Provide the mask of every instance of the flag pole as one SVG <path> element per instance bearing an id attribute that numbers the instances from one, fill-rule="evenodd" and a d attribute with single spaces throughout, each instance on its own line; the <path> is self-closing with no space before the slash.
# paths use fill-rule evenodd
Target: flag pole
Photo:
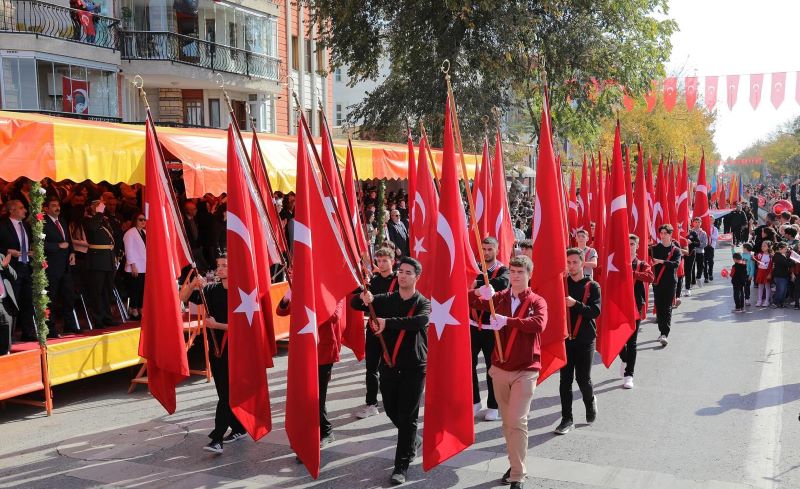
<path id="1" fill-rule="evenodd" d="M 434 186 L 437 192 L 437 196 L 439 193 L 439 179 L 436 168 L 435 164 L 435 160 L 432 152 L 429 139 L 422 120 L 420 120 L 419 123 L 421 133 L 421 137 L 425 139 L 426 145 L 426 152 L 428 156 L 429 166 L 431 167 L 434 179 Z"/>
<path id="2" fill-rule="evenodd" d="M 463 148 L 455 101 L 452 89 L 449 72 L 450 65 L 449 60 L 445 60 L 442 65 L 441 69 L 444 75 L 449 99 L 452 105 L 452 116 L 453 126 L 459 153 L 462 172 L 465 184 L 468 186 L 468 178 L 467 169 L 464 157 Z M 471 192 L 466 191 L 470 212 L 470 224 L 473 229 L 478 246 L 477 246 L 485 285 L 490 285 L 488 274 L 484 259 L 484 255 L 481 243 L 480 233 L 475 220 L 475 206 Z M 500 336 L 498 330 L 494 330 L 495 341 L 499 359 L 501 363 L 505 362 L 504 353 Z M 488 301 L 491 317 L 495 317 L 495 310 L 493 300 Z"/>
<path id="3" fill-rule="evenodd" d="M 363 206 L 363 190 L 360 184 L 360 179 L 355 161 L 354 151 L 352 145 L 351 133 L 348 130 L 348 147 L 352 160 L 355 182 L 357 205 L 360 215 L 362 227 L 362 231 L 366 239 L 369 239 L 366 224 L 366 215 Z M 374 257 L 371 249 L 368 244 L 367 251 L 371 266 L 374 262 Z"/>

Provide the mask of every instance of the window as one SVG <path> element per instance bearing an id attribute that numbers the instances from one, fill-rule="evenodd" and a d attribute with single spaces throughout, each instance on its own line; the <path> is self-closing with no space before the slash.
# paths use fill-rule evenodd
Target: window
<path id="1" fill-rule="evenodd" d="M 237 40 L 236 24 L 233 22 L 228 23 L 228 45 L 232 47 L 238 47 Z"/>
<path id="2" fill-rule="evenodd" d="M 2 103 L 2 107 L 5 109 L 35 110 L 39 108 L 37 97 L 37 85 L 36 81 L 37 77 L 35 60 L 31 58 L 2 58 L 2 80 L 3 84 Z"/>
<path id="3" fill-rule="evenodd" d="M 209 109 L 209 126 L 218 128 L 221 127 L 220 120 L 220 99 L 208 99 Z"/>
<path id="4" fill-rule="evenodd" d="M 335 71 L 335 81 L 337 82 L 341 82 L 342 80 L 342 72 L 341 68 L 337 68 Z"/>
<path id="5" fill-rule="evenodd" d="M 342 105 L 340 104 L 336 104 L 335 109 L 335 126 L 337 127 L 342 126 L 343 122 L 343 116 Z"/>
<path id="6" fill-rule="evenodd" d="M 310 39 L 305 39 L 305 50 L 304 54 L 305 60 L 305 71 L 310 74 L 312 70 L 312 64 L 313 54 L 312 47 L 311 49 L 312 44 Z"/>
<path id="7" fill-rule="evenodd" d="M 299 68 L 299 41 L 297 36 L 292 36 L 292 69 L 298 72 Z"/>
<path id="8" fill-rule="evenodd" d="M 202 126 L 203 124 L 202 100 L 184 100 L 184 123 L 189 125 Z"/>
<path id="9" fill-rule="evenodd" d="M 324 57 L 325 51 L 319 47 L 317 47 L 316 54 L 316 69 L 317 73 L 321 76 L 325 76 L 325 70 Z"/>

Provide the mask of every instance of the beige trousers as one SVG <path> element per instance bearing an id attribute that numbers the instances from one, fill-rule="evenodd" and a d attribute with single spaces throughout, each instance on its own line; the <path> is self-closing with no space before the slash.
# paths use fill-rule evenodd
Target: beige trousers
<path id="1" fill-rule="evenodd" d="M 525 463 L 527 453 L 528 435 L 528 413 L 532 402 L 537 379 L 539 375 L 539 371 L 506 371 L 493 366 L 488 371 L 493 381 L 494 392 L 502 420 L 502 425 L 511 469 L 510 476 L 510 481 L 520 481 L 524 479 L 527 473 Z"/>

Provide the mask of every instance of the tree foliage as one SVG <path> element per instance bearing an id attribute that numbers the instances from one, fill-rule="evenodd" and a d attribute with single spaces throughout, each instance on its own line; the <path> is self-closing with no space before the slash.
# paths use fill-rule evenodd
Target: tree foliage
<path id="1" fill-rule="evenodd" d="M 381 59 L 390 59 L 390 76 L 350 111 L 348 123 L 360 122 L 362 129 L 373 137 L 399 141 L 406 120 L 423 118 L 435 145 L 440 139 L 446 89 L 440 67 L 445 58 L 451 62 L 450 73 L 457 101 L 465 147 L 478 147 L 484 129 L 480 119 L 494 107 L 526 119 L 524 126 L 531 142 L 538 131 L 543 85 L 548 80 L 554 126 L 561 137 L 598 138 L 599 122 L 621 104 L 622 89 L 596 90 L 596 84 L 608 80 L 628 87 L 631 94 L 640 94 L 649 89 L 651 79 L 660 77 L 671 50 L 669 37 L 678 26 L 666 17 L 667 0 L 353 0 L 297 0 L 311 8 L 321 43 L 331 49 L 332 67 L 345 66 L 352 84 L 377 77 Z"/>
<path id="2" fill-rule="evenodd" d="M 775 131 L 766 138 L 756 142 L 739 154 L 737 158 L 753 158 L 760 157 L 764 159 L 770 172 L 777 175 L 787 175 L 791 177 L 800 176 L 800 116 L 777 127 Z M 751 171 L 759 171 L 761 167 L 751 167 Z"/>

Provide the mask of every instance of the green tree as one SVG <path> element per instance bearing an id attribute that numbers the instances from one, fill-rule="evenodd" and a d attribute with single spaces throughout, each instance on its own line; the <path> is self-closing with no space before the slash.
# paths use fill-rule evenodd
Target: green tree
<path id="1" fill-rule="evenodd" d="M 439 143 L 446 90 L 440 67 L 445 58 L 451 62 L 450 70 L 466 148 L 479 146 L 484 128 L 480 118 L 496 106 L 508 113 L 521 115 L 529 124 L 522 126 L 532 142 L 538 132 L 543 84 L 549 79 L 553 122 L 560 137 L 577 137 L 596 140 L 600 121 L 621 104 L 621 89 L 595 91 L 595 81 L 611 80 L 627 87 L 632 94 L 640 94 L 649 88 L 651 80 L 663 76 L 663 65 L 671 51 L 670 36 L 678 26 L 667 18 L 667 0 L 470 0 L 298 0 L 311 8 L 321 43 L 331 49 L 332 67 L 346 65 L 351 83 L 377 77 L 381 59 L 390 59 L 390 75 L 349 113 L 349 122 L 362 121 L 362 130 L 372 137 L 399 141 L 406 118 L 423 118 L 435 145 Z"/>
<path id="2" fill-rule="evenodd" d="M 780 125 L 770 136 L 765 139 L 757 141 L 739 154 L 737 158 L 763 158 L 771 174 L 786 175 L 793 177 L 800 176 L 800 117 Z M 749 167 L 750 172 L 760 171 L 762 167 Z"/>

